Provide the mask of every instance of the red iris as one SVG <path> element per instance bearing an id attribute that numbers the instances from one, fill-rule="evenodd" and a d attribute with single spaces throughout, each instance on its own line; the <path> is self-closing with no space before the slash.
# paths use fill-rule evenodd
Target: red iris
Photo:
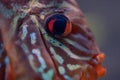
<path id="1" fill-rule="evenodd" d="M 50 21 L 48 25 L 48 28 L 51 33 L 53 32 L 53 27 L 55 20 L 54 19 Z"/>

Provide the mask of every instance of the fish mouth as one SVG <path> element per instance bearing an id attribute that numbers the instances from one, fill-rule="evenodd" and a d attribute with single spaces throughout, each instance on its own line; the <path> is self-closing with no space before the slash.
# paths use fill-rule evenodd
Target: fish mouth
<path id="1" fill-rule="evenodd" d="M 103 60 L 104 62 L 105 54 L 104 53 L 101 53 L 97 54 L 94 58 L 93 56 L 93 60 L 92 58 L 90 63 L 94 68 L 98 76 L 99 77 L 103 77 L 106 73 L 106 68 L 102 66 Z"/>

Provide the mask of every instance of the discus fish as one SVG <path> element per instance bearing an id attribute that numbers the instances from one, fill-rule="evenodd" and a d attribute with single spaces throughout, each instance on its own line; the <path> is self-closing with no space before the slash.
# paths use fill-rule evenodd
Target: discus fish
<path id="1" fill-rule="evenodd" d="M 80 10 L 76 1 L 77 0 L 0 0 L 0 80 L 96 80 L 100 77 L 104 76 L 105 72 L 106 74 L 106 70 L 102 65 L 102 63 L 104 59 L 105 54 L 101 52 L 96 44 L 94 37 L 94 36 L 86 22 L 85 17 L 81 10 Z"/>

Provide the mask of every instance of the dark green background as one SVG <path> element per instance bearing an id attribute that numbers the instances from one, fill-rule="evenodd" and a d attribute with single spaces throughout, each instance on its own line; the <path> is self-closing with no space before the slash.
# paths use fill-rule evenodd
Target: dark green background
<path id="1" fill-rule="evenodd" d="M 95 35 L 96 39 L 97 42 L 103 52 L 105 52 L 106 56 L 104 63 L 104 65 L 107 69 L 107 73 L 105 77 L 99 80 L 120 80 L 120 0 L 77 0 L 79 3 L 79 5 L 82 10 L 85 14 L 87 21 Z"/>

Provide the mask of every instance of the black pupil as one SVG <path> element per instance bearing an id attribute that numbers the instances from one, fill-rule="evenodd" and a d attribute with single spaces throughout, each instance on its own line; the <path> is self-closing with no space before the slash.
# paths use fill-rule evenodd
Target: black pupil
<path id="1" fill-rule="evenodd" d="M 66 26 L 66 21 L 64 20 L 56 20 L 53 26 L 53 33 L 58 35 L 62 35 L 64 33 Z"/>

